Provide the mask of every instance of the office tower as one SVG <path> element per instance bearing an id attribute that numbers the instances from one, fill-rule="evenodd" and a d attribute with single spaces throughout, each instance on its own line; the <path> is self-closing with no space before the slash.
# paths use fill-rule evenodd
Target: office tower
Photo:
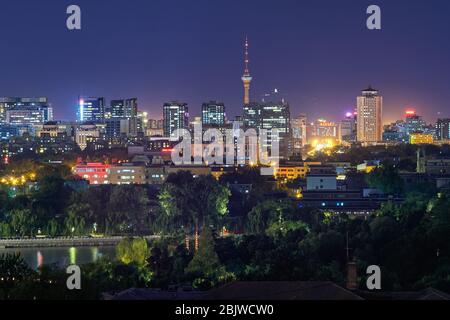
<path id="1" fill-rule="evenodd" d="M 128 119 L 116 118 L 105 119 L 105 135 L 109 142 L 119 142 L 121 137 L 126 137 L 127 135 L 127 131 L 129 126 Z"/>
<path id="2" fill-rule="evenodd" d="M 318 150 L 325 148 L 330 148 L 337 145 L 341 142 L 341 130 L 340 123 L 331 122 L 324 119 L 319 119 L 312 123 L 307 126 L 307 143 Z"/>
<path id="3" fill-rule="evenodd" d="M 282 102 L 252 103 L 244 106 L 243 122 L 246 129 L 250 128 L 254 128 L 258 130 L 265 129 L 269 131 L 267 144 L 262 147 L 266 147 L 270 148 L 272 144 L 272 140 L 270 132 L 271 129 L 277 129 L 279 136 L 279 152 L 281 158 L 288 158 L 292 153 L 292 136 L 290 118 L 290 108 L 288 103 Z"/>
<path id="4" fill-rule="evenodd" d="M 44 123 L 53 120 L 53 109 L 50 105 L 46 97 L 33 98 L 1 97 L 0 100 L 0 123 L 7 123 L 17 125 L 27 126 L 35 124 Z"/>
<path id="5" fill-rule="evenodd" d="M 102 97 L 98 98 L 80 98 L 79 101 L 77 116 L 79 122 L 88 122 L 99 123 L 104 122 L 105 116 L 105 98 Z"/>
<path id="6" fill-rule="evenodd" d="M 426 131 L 427 131 L 427 125 L 426 123 L 421 116 L 417 115 L 415 110 L 411 109 L 407 109 L 405 113 L 405 128 L 406 134 L 411 135 L 409 134 L 416 133 L 422 133 Z"/>
<path id="7" fill-rule="evenodd" d="M 137 121 L 137 132 L 140 133 L 145 133 L 149 127 L 149 125 L 148 112 L 144 111 L 137 111 L 137 117 L 136 115 Z"/>
<path id="8" fill-rule="evenodd" d="M 346 115 L 345 120 L 344 118 L 341 122 L 341 137 L 343 141 L 350 142 L 355 142 L 356 140 L 357 123 L 356 118 L 356 113 L 348 112 Z"/>
<path id="9" fill-rule="evenodd" d="M 225 107 L 223 103 L 215 101 L 209 101 L 211 102 L 203 103 L 202 108 L 202 123 L 208 125 L 214 125 L 221 126 L 225 124 Z"/>
<path id="10" fill-rule="evenodd" d="M 246 36 L 245 47 L 245 55 L 244 62 L 245 66 L 244 73 L 241 79 L 242 79 L 244 87 L 244 105 L 246 105 L 250 103 L 250 84 L 252 80 L 249 69 L 249 51 L 248 53 L 249 46 L 248 39 Z"/>
<path id="11" fill-rule="evenodd" d="M 283 96 L 279 89 L 275 88 L 270 92 L 264 94 L 262 98 L 262 102 L 265 103 L 265 102 L 278 101 L 284 102 L 285 101 Z"/>
<path id="12" fill-rule="evenodd" d="M 291 118 L 291 122 L 293 145 L 293 150 L 294 154 L 298 154 L 297 155 L 301 153 L 301 149 L 306 143 L 306 135 L 307 119 L 305 114 L 300 114 L 300 115 L 292 119 Z"/>
<path id="13" fill-rule="evenodd" d="M 373 143 L 382 141 L 382 98 L 377 90 L 370 87 L 362 91 L 362 95 L 357 98 L 357 141 L 364 143 Z"/>
<path id="14" fill-rule="evenodd" d="M 164 137 L 170 137 L 175 130 L 179 129 L 188 128 L 189 124 L 189 116 L 187 104 L 176 101 L 172 101 L 174 102 L 165 103 L 163 107 L 163 118 L 164 122 L 163 127 Z"/>
<path id="15" fill-rule="evenodd" d="M 443 140 L 450 139 L 450 118 L 445 118 L 447 119 L 438 119 L 435 125 L 435 130 L 436 128 L 435 134 L 436 140 Z"/>
<path id="16" fill-rule="evenodd" d="M 137 98 L 130 98 L 132 99 L 111 100 L 110 106 L 108 112 L 111 118 L 130 118 L 137 117 L 138 113 L 138 107 Z"/>
<path id="17" fill-rule="evenodd" d="M 244 105 L 243 110 L 243 115 L 242 120 L 244 124 L 245 127 L 252 128 L 260 128 L 261 126 L 262 112 L 263 108 L 261 103 L 257 103 L 253 102 L 255 103 L 251 103 Z"/>

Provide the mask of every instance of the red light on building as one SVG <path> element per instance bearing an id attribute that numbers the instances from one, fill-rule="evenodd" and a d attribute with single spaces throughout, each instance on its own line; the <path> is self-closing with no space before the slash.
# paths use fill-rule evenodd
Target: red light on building
<path id="1" fill-rule="evenodd" d="M 109 184 L 108 171 L 110 165 L 102 163 L 88 163 L 84 164 L 77 164 L 74 170 L 75 174 L 83 179 L 88 181 L 92 185 L 96 185 Z"/>
<path id="2" fill-rule="evenodd" d="M 405 116 L 407 117 L 411 117 L 416 115 L 416 111 L 412 109 L 409 109 L 405 111 Z"/>

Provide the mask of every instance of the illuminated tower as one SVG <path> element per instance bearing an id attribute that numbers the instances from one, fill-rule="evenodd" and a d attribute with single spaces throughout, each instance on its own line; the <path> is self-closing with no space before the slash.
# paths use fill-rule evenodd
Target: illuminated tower
<path id="1" fill-rule="evenodd" d="M 249 67 L 249 62 L 248 51 L 249 45 L 247 37 L 246 36 L 245 47 L 245 58 L 244 63 L 245 61 L 245 68 L 244 73 L 242 77 L 242 79 L 244 86 L 244 105 L 248 105 L 250 102 L 249 92 L 250 90 L 250 84 L 252 80 L 252 77 L 250 76 Z"/>
<path id="2" fill-rule="evenodd" d="M 367 89 L 362 91 L 362 95 L 357 98 L 357 141 L 364 143 L 373 143 L 382 141 L 382 98 L 377 90 L 370 87 Z"/>

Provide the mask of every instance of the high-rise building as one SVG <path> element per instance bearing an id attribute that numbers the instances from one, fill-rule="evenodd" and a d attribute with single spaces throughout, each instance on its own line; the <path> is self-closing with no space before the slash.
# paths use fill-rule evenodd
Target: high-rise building
<path id="1" fill-rule="evenodd" d="M 246 36 L 245 47 L 245 55 L 244 62 L 245 66 L 244 73 L 241 79 L 242 79 L 244 87 L 244 105 L 248 105 L 250 102 L 250 84 L 252 80 L 249 69 L 249 51 L 248 53 L 249 45 L 248 39 Z"/>
<path id="2" fill-rule="evenodd" d="M 209 101 L 211 102 L 203 103 L 202 108 L 202 123 L 208 125 L 214 125 L 221 126 L 225 124 L 225 107 L 223 103 L 215 101 Z"/>
<path id="3" fill-rule="evenodd" d="M 137 117 L 138 113 L 138 107 L 137 98 L 130 98 L 132 99 L 111 100 L 110 106 L 108 111 L 108 115 L 113 118 L 132 118 Z"/>
<path id="4" fill-rule="evenodd" d="M 291 120 L 292 135 L 293 143 L 293 150 L 294 154 L 299 154 L 301 153 L 301 149 L 306 143 L 306 135 L 307 119 L 305 114 L 300 114 L 300 115 L 292 119 Z"/>
<path id="5" fill-rule="evenodd" d="M 265 129 L 269 131 L 267 145 L 262 147 L 271 147 L 272 143 L 270 131 L 272 129 L 277 129 L 279 136 L 279 152 L 281 158 L 286 158 L 292 154 L 292 136 L 290 118 L 290 108 L 288 103 L 283 102 L 252 103 L 244 106 L 243 122 L 245 128 L 254 128 L 258 130 Z"/>
<path id="6" fill-rule="evenodd" d="M 165 137 L 170 137 L 175 130 L 179 129 L 188 128 L 189 124 L 189 114 L 187 104 L 175 101 L 171 102 L 165 103 L 163 107 L 163 117 L 164 123 L 163 128 Z"/>
<path id="7" fill-rule="evenodd" d="M 436 140 L 443 140 L 450 139 L 450 118 L 445 118 L 447 119 L 438 119 L 435 125 L 435 130 L 436 128 L 435 134 Z"/>
<path id="8" fill-rule="evenodd" d="M 356 117 L 356 113 L 350 112 L 349 111 L 346 115 L 345 120 L 344 118 L 341 122 L 341 136 L 343 141 L 350 142 L 355 142 L 356 140 L 357 124 Z"/>
<path id="9" fill-rule="evenodd" d="M 357 98 L 357 141 L 364 143 L 373 143 L 382 141 L 382 98 L 377 90 L 370 87 L 362 91 L 362 95 Z"/>
<path id="10" fill-rule="evenodd" d="M 104 122 L 105 118 L 105 98 L 102 97 L 98 98 L 87 98 L 89 99 L 80 98 L 79 101 L 77 116 L 79 122 L 90 122 L 99 123 Z"/>
<path id="11" fill-rule="evenodd" d="M 413 133 L 423 133 L 423 132 L 427 131 L 427 125 L 426 123 L 421 116 L 417 115 L 415 110 L 411 109 L 409 109 L 405 111 L 405 130 L 408 135 L 410 135 Z"/>
<path id="12" fill-rule="evenodd" d="M 46 97 L 32 98 L 0 97 L 0 122 L 23 126 L 44 123 L 53 120 L 53 109 L 50 105 Z"/>

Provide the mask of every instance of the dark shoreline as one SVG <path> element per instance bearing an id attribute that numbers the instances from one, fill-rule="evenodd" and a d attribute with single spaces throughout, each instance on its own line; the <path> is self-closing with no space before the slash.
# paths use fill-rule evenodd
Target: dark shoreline
<path id="1" fill-rule="evenodd" d="M 37 247 L 41 248 L 64 247 L 71 247 L 75 246 L 79 247 L 98 246 L 113 246 L 117 245 L 120 241 L 127 237 L 121 236 L 117 237 L 93 238 L 62 238 L 26 239 L 0 240 L 0 249 L 28 248 L 35 248 Z M 160 238 L 160 236 L 156 236 L 143 236 L 148 240 L 152 240 Z"/>

